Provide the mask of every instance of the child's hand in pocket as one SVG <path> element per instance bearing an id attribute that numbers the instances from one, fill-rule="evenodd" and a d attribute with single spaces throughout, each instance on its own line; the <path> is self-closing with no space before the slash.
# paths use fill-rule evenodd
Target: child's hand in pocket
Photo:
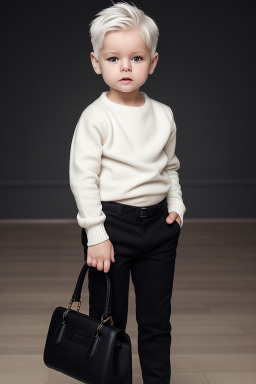
<path id="1" fill-rule="evenodd" d="M 173 223 L 175 219 L 177 221 L 180 226 L 181 226 L 181 219 L 178 213 L 173 211 L 171 212 L 170 212 L 166 219 L 166 222 L 169 224 Z"/>

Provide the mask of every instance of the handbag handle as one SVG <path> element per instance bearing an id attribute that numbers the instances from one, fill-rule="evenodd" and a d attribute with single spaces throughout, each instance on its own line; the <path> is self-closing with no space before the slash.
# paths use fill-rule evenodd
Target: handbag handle
<path id="1" fill-rule="evenodd" d="M 85 277 L 89 267 L 86 261 L 79 274 L 79 275 L 75 288 L 74 292 L 68 306 L 67 312 L 66 310 L 63 315 L 63 319 L 71 308 L 73 302 L 79 302 L 79 304 L 81 304 L 81 293 Z M 113 322 L 111 314 L 111 307 L 112 295 L 111 282 L 109 274 L 109 272 L 104 272 L 106 279 L 107 287 L 107 291 L 105 303 L 105 307 L 103 315 L 102 314 L 101 320 L 105 322 L 109 318 L 112 324 Z M 80 308 L 80 305 L 78 307 L 78 312 Z"/>

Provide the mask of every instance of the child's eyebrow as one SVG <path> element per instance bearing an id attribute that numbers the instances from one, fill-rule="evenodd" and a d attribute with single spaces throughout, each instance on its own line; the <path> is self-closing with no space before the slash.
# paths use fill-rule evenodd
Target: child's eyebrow
<path id="1" fill-rule="evenodd" d="M 103 54 L 107 55 L 114 54 L 119 54 L 119 52 L 116 52 L 112 51 L 110 52 L 106 52 Z M 143 51 L 133 51 L 135 52 L 131 52 L 131 54 L 139 54 L 137 53 L 145 54 L 145 52 Z"/>

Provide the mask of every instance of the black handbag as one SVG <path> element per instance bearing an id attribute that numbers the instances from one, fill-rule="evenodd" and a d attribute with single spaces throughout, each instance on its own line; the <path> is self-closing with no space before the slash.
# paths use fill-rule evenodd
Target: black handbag
<path id="1" fill-rule="evenodd" d="M 69 303 L 68 308 L 58 307 L 53 312 L 46 340 L 43 359 L 46 366 L 87 384 L 132 384 L 132 349 L 130 337 L 124 330 L 114 326 L 113 320 L 111 314 L 111 299 L 112 295 L 111 286 L 111 282 L 109 274 L 102 271 L 106 276 L 107 290 L 105 309 L 100 321 L 78 311 L 81 305 L 81 292 L 85 276 L 89 267 L 86 261 L 79 275 L 73 295 Z M 74 302 L 78 302 L 77 310 L 70 308 Z"/>

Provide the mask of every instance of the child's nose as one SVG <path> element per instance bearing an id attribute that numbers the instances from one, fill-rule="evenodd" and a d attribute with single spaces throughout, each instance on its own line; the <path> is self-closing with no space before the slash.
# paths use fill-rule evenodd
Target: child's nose
<path id="1" fill-rule="evenodd" d="M 123 60 L 121 63 L 121 69 L 123 70 L 127 70 L 131 69 L 131 64 L 129 60 L 127 59 L 128 60 Z"/>

